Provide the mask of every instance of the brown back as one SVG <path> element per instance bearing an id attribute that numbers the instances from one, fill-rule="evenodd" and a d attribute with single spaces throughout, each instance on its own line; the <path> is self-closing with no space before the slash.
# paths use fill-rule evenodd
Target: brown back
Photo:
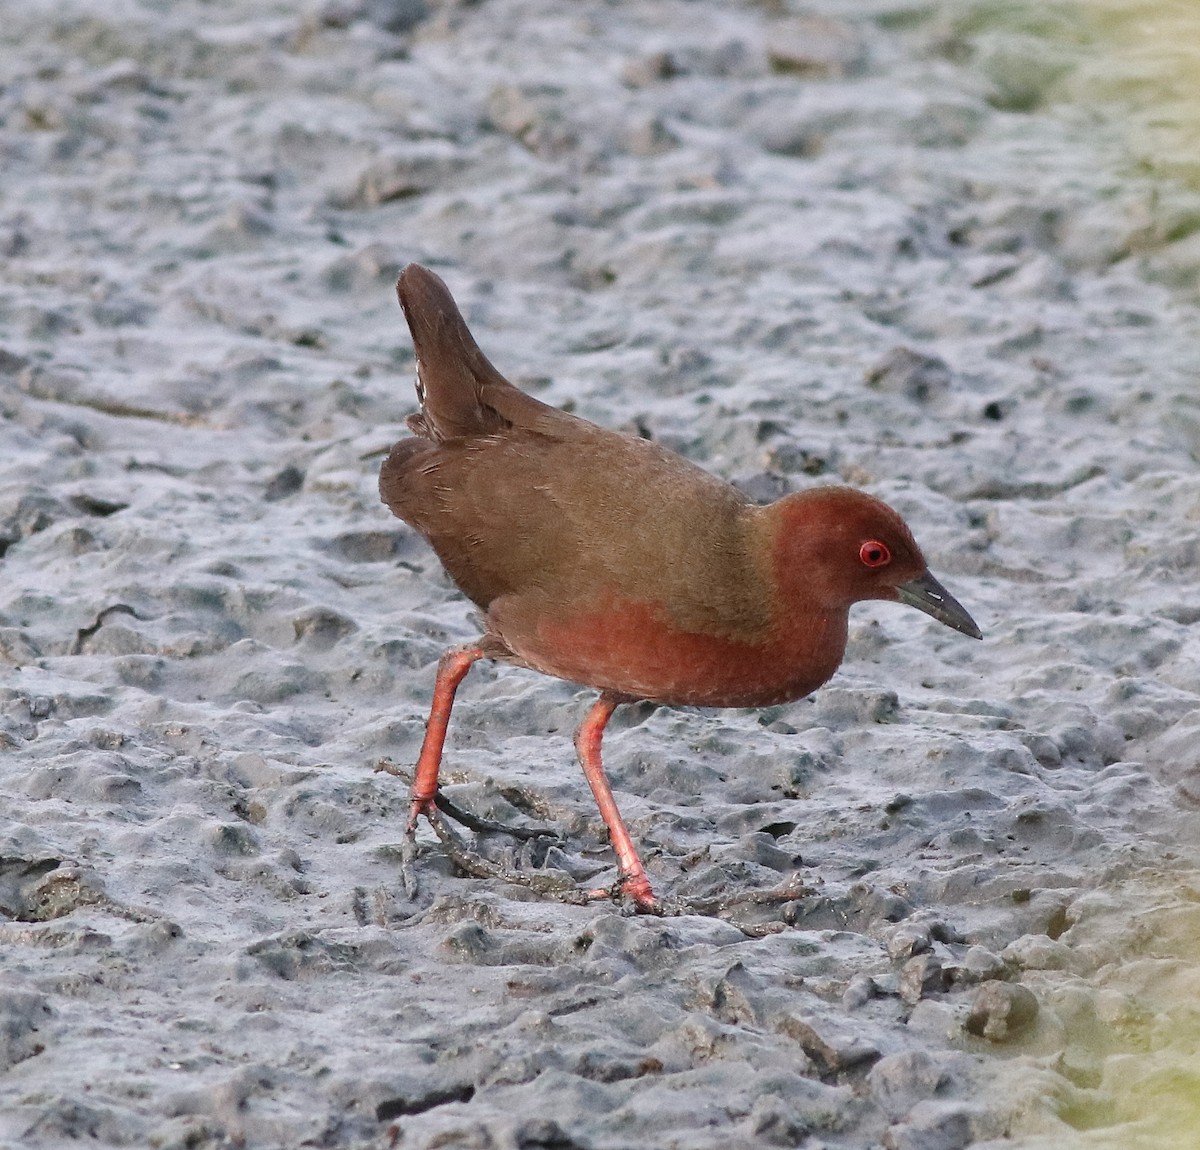
<path id="1" fill-rule="evenodd" d="M 594 607 L 606 597 L 659 605 L 680 628 L 699 633 L 752 639 L 768 627 L 771 598 L 748 544 L 748 503 L 736 490 L 674 454 L 644 440 L 600 428 L 529 397 L 502 378 L 478 348 L 443 282 L 425 269 L 410 264 L 397 287 L 413 334 L 423 391 L 422 414 L 410 424 L 424 439 L 400 441 L 381 470 L 380 495 L 394 513 L 425 535 L 458 587 L 485 611 L 499 597 L 510 597 L 510 614 L 524 618 L 561 617 Z"/>

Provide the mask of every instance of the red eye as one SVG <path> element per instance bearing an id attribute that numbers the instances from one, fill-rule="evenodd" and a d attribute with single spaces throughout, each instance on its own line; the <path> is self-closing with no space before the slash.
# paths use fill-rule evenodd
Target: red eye
<path id="1" fill-rule="evenodd" d="M 876 568 L 884 566 L 891 562 L 892 556 L 890 550 L 883 542 L 873 540 L 862 543 L 859 554 L 863 564 L 870 568 Z"/>

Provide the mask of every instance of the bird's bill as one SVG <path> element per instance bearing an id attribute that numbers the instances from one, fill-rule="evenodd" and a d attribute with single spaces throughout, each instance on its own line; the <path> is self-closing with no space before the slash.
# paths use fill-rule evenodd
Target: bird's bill
<path id="1" fill-rule="evenodd" d="M 922 611 L 948 626 L 973 638 L 982 639 L 982 632 L 967 611 L 928 571 L 920 576 L 895 588 L 898 601 Z"/>

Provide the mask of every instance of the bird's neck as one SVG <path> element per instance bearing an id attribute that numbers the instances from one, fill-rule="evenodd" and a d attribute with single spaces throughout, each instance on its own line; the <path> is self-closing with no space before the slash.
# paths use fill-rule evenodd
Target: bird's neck
<path id="1" fill-rule="evenodd" d="M 768 591 L 771 618 L 770 635 L 775 657 L 795 666 L 797 677 L 805 679 L 811 691 L 832 676 L 843 658 L 848 634 L 848 606 L 836 588 L 828 585 L 815 526 L 806 520 L 803 505 L 794 498 L 749 509 L 750 548 L 758 567 L 761 583 Z"/>
<path id="2" fill-rule="evenodd" d="M 771 504 L 749 509 L 750 546 L 761 578 L 770 591 L 776 614 L 824 616 L 846 613 L 849 603 L 836 577 L 838 569 L 830 553 L 831 540 L 818 515 L 814 517 L 812 494 L 805 492 L 786 497 Z"/>

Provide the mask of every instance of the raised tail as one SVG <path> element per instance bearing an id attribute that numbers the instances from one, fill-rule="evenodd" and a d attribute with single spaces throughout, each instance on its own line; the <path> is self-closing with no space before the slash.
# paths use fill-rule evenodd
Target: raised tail
<path id="1" fill-rule="evenodd" d="M 439 275 L 416 263 L 405 266 L 396 284 L 398 297 L 412 336 L 417 362 L 417 390 L 422 412 L 408 420 L 414 433 L 437 442 L 464 437 L 489 434 L 508 426 L 508 421 L 482 399 L 484 386 L 511 387 L 479 349 L 453 297 Z"/>

